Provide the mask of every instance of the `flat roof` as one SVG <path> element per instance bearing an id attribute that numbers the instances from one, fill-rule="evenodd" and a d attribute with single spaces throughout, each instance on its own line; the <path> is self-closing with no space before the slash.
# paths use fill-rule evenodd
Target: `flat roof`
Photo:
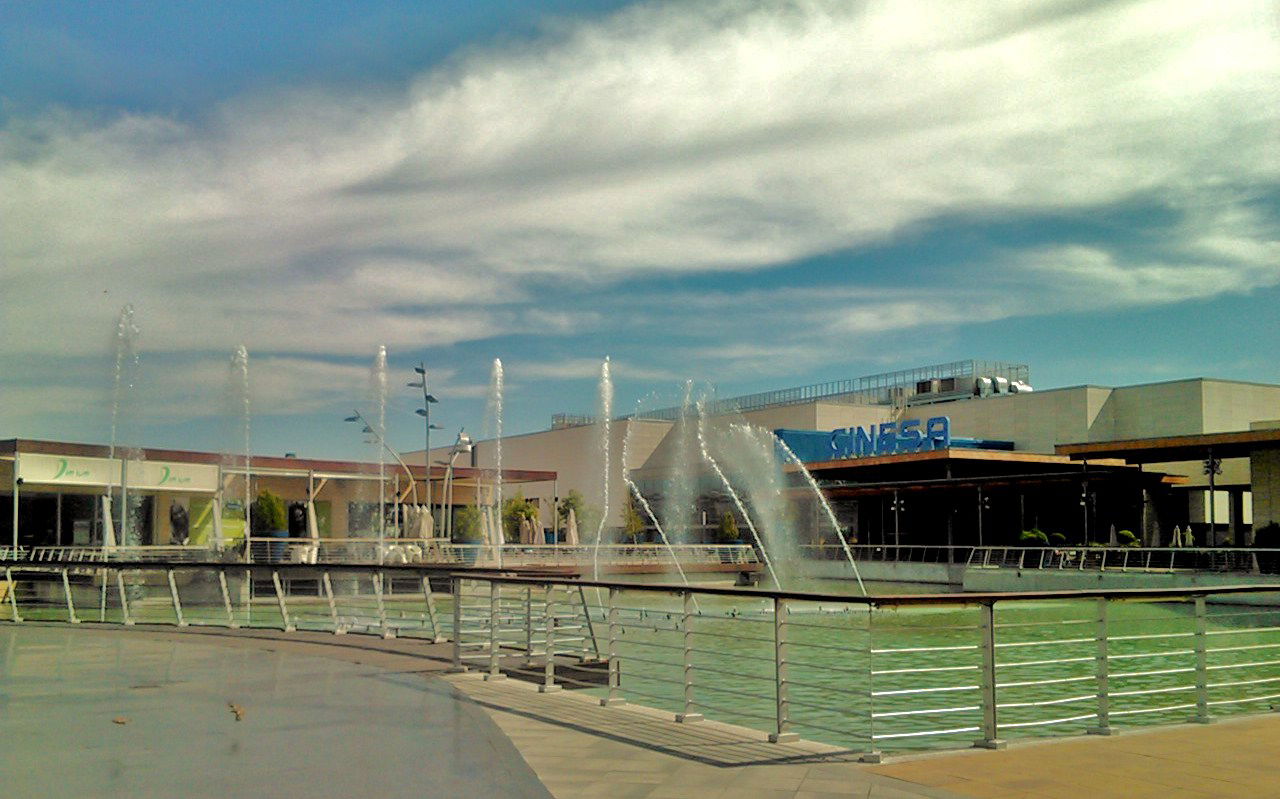
<path id="1" fill-rule="evenodd" d="M 251 471 L 304 473 L 312 471 L 332 474 L 377 475 L 380 464 L 368 462 L 251 455 Z M 25 453 L 107 458 L 111 449 L 104 445 L 15 438 L 0 441 L 0 455 L 10 456 Z M 227 456 L 223 453 L 149 448 L 141 448 L 142 460 L 222 465 Z M 519 469 L 502 469 L 502 480 L 509 483 L 548 482 L 556 480 L 558 475 L 556 471 Z M 456 466 L 452 469 L 455 478 L 462 480 L 484 477 L 493 473 L 494 469 L 480 467 Z M 416 479 L 426 479 L 426 471 L 423 465 L 408 464 L 409 471 Z M 446 466 L 432 465 L 430 473 L 431 479 L 442 479 L 446 472 Z M 237 471 L 242 468 L 242 464 L 232 463 L 229 468 Z M 393 460 L 387 464 L 399 470 L 404 469 Z M 242 461 L 242 454 L 231 454 L 234 459 Z"/>
<path id="2" fill-rule="evenodd" d="M 1211 455 L 1218 458 L 1248 457 L 1254 450 L 1280 448 L 1280 429 L 1268 429 L 1198 434 L 1062 444 L 1054 446 L 1056 453 L 1074 460 L 1093 459 L 1101 457 L 1120 458 L 1130 463 L 1173 462 L 1207 459 Z"/>
<path id="3" fill-rule="evenodd" d="M 978 461 L 1023 464 L 1064 465 L 1076 466 L 1073 459 L 1064 455 L 997 450 L 982 450 L 966 448 L 950 448 L 942 450 L 914 453 L 856 457 L 809 463 L 805 466 L 811 473 L 824 470 L 869 467 L 940 461 Z M 1089 465 L 1123 467 L 1127 465 L 1123 459 L 1091 459 Z M 796 470 L 792 465 L 789 470 Z"/>

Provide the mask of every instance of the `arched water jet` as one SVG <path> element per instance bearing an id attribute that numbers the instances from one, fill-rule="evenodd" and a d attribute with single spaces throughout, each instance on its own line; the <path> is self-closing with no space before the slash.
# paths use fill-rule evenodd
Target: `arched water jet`
<path id="1" fill-rule="evenodd" d="M 861 592 L 865 596 L 866 590 L 844 533 L 838 522 L 832 509 L 820 489 L 815 480 L 802 461 L 786 443 L 775 434 L 773 438 L 790 463 L 796 466 L 806 481 L 820 505 L 826 514 L 841 543 L 845 555 L 850 565 Z"/>
<path id="2" fill-rule="evenodd" d="M 697 417 L 697 438 L 702 456 L 723 484 L 743 518 L 756 544 L 759 548 L 767 570 L 776 587 L 781 590 L 781 585 L 766 548 L 740 497 L 715 459 L 709 451 L 705 428 L 706 415 L 705 410 L 705 400 L 699 400 L 696 405 Z"/>
<path id="3" fill-rule="evenodd" d="M 629 453 L 631 434 L 635 424 L 639 417 L 639 409 L 637 406 L 637 414 L 628 422 L 627 429 L 622 441 L 621 470 L 623 479 L 634 498 L 638 501 L 657 531 L 672 558 L 672 562 L 682 581 L 685 586 L 689 586 L 689 581 L 669 540 L 666 533 L 650 506 L 648 502 L 630 476 L 629 463 Z M 697 602 L 695 597 L 694 602 L 696 608 Z"/>
<path id="4" fill-rule="evenodd" d="M 610 458 L 611 423 L 613 396 L 613 386 L 611 377 L 610 360 L 607 355 L 601 365 L 599 389 L 598 417 L 597 422 L 599 434 L 599 449 L 602 460 L 602 510 L 595 537 L 592 559 L 592 570 L 593 580 L 599 581 L 599 553 L 603 531 L 609 512 L 609 494 L 610 482 L 609 478 Z"/>
<path id="5" fill-rule="evenodd" d="M 693 380 L 686 380 L 680 414 L 675 424 L 673 446 L 667 468 L 664 496 L 661 511 L 666 529 L 677 542 L 687 544 L 692 542 L 691 528 L 696 512 L 694 499 L 697 494 L 698 468 L 698 457 L 692 419 L 692 402 Z"/>

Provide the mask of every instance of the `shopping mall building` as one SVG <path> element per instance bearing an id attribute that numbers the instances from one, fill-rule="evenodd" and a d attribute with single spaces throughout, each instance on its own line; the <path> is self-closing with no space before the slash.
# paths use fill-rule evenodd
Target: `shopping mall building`
<path id="1" fill-rule="evenodd" d="M 742 422 L 775 433 L 808 467 L 842 523 L 863 544 L 1014 544 L 1022 530 L 1039 529 L 1074 542 L 1108 541 L 1116 530 L 1130 530 L 1148 545 L 1168 545 L 1174 528 L 1191 529 L 1198 544 L 1248 543 L 1254 530 L 1280 520 L 1280 385 L 1200 378 L 1117 387 L 1087 385 L 1033 390 L 1027 365 L 967 360 L 714 401 L 707 406 L 707 430 Z M 253 493 L 267 488 L 286 501 L 291 536 L 366 537 L 378 527 L 377 503 L 394 523 L 404 507 L 431 504 L 442 521 L 458 507 L 492 500 L 497 490 L 497 442 L 433 450 L 429 490 L 421 450 L 382 470 L 377 464 L 256 456 L 248 463 L 215 453 L 147 449 L 130 464 L 98 445 L 0 439 L 0 542 L 39 546 L 109 543 L 115 511 L 106 514 L 101 499 L 127 485 L 136 543 L 151 545 L 233 540 L 243 533 L 246 473 Z M 691 448 L 693 422 L 687 409 L 669 408 L 612 420 L 609 470 L 602 468 L 600 428 L 590 418 L 559 416 L 546 431 L 509 436 L 502 440 L 502 492 L 535 501 L 543 526 L 549 526 L 562 499 L 573 489 L 599 509 L 608 474 L 607 530 L 622 527 L 629 489 L 622 470 L 657 509 L 665 507 L 673 470 L 694 471 L 694 539 L 710 539 L 723 512 L 737 512 L 723 485 Z M 830 534 L 792 468 L 793 494 L 812 523 L 796 525 L 815 544 Z"/>
<path id="2" fill-rule="evenodd" d="M 1173 528 L 1190 526 L 1197 543 L 1247 542 L 1252 530 L 1280 520 L 1280 385 L 1200 378 L 1116 387 L 1089 385 L 1033 390 L 1028 365 L 967 360 L 715 401 L 708 409 L 709 425 L 743 422 L 775 432 L 806 463 L 844 525 L 863 543 L 1014 543 L 1023 529 L 1062 533 L 1069 541 L 1108 541 L 1114 530 L 1130 530 L 1148 545 L 1170 544 Z M 669 408 L 612 421 L 608 527 L 621 527 L 629 489 L 622 477 L 624 467 L 654 507 L 662 507 L 672 470 L 689 461 L 688 410 Z M 602 488 L 599 429 L 589 417 L 558 416 L 549 430 L 503 438 L 503 467 L 555 471 L 560 494 L 575 488 L 599 506 Z M 714 474 L 701 469 L 695 520 L 707 519 L 706 536 L 722 513 L 734 507 Z M 473 466 L 494 466 L 495 442 L 483 441 L 472 450 Z M 524 493 L 554 504 L 534 488 Z M 434 461 L 448 456 L 448 450 L 433 450 Z"/>

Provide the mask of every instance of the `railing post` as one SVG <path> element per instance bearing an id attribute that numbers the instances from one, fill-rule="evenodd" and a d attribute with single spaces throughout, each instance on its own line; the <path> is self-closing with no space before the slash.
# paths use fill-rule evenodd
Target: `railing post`
<path id="1" fill-rule="evenodd" d="M 1006 747 L 1006 742 L 998 738 L 995 633 L 994 602 L 985 602 L 980 607 L 981 616 L 980 629 L 981 638 L 980 647 L 982 658 L 980 701 L 982 712 L 981 739 L 974 742 L 974 747 L 990 749 L 1002 749 Z"/>
<path id="2" fill-rule="evenodd" d="M 553 610 L 554 604 L 554 586 L 547 584 L 544 588 L 545 657 L 544 668 L 544 681 L 538 688 L 539 692 L 545 693 L 560 691 L 562 686 L 555 684 L 555 632 L 556 618 Z"/>
<path id="3" fill-rule="evenodd" d="M 77 625 L 80 621 L 76 615 L 74 606 L 69 581 L 68 572 L 65 568 L 61 570 L 61 579 L 64 591 L 65 599 L 69 615 L 69 622 Z"/>
<path id="4" fill-rule="evenodd" d="M 440 633 L 434 597 L 430 584 L 429 575 L 424 574 L 421 579 L 424 592 L 428 618 L 431 627 L 433 642 L 438 643 L 443 642 L 445 639 Z"/>
<path id="5" fill-rule="evenodd" d="M 288 632 L 292 632 L 296 629 L 289 619 L 288 610 L 281 582 L 277 570 L 271 570 L 273 584 L 283 622 L 283 631 Z"/>
<path id="6" fill-rule="evenodd" d="M 1114 731 L 1109 722 L 1109 648 L 1108 617 L 1109 603 L 1105 597 L 1099 597 L 1096 601 L 1095 637 L 1096 641 L 1095 671 L 1096 679 L 1096 703 L 1097 725 L 1087 730 L 1088 734 L 1103 735 L 1111 735 Z"/>
<path id="7" fill-rule="evenodd" d="M 789 731 L 790 723 L 789 688 L 787 679 L 789 651 L 787 641 L 787 627 L 785 616 L 787 609 L 784 600 L 774 596 L 773 602 L 774 622 L 775 664 L 775 704 L 776 708 L 775 731 L 768 736 L 771 743 L 787 743 L 799 740 L 799 734 Z"/>
<path id="8" fill-rule="evenodd" d="M 134 622 L 130 615 L 128 605 L 128 601 L 122 574 L 122 571 L 117 569 L 115 573 L 118 592 L 121 604 L 123 624 L 127 626 L 133 626 Z"/>
<path id="9" fill-rule="evenodd" d="M 396 637 L 394 631 L 388 627 L 386 610 L 384 599 L 384 572 L 378 571 L 373 574 L 373 581 L 379 619 L 380 630 L 380 634 L 383 639 L 388 639 Z"/>
<path id="10" fill-rule="evenodd" d="M 586 599 L 585 592 L 581 585 L 578 590 L 585 623 L 586 632 L 589 637 L 591 643 L 591 647 L 594 652 L 597 662 L 600 657 L 600 650 L 593 623 L 591 616 L 590 607 Z M 587 653 L 587 644 L 585 636 L 582 644 L 583 660 L 588 660 Z"/>
<path id="11" fill-rule="evenodd" d="M 1195 663 L 1195 684 L 1196 716 L 1194 721 L 1198 723 L 1211 723 L 1213 719 L 1209 712 L 1208 700 L 1207 643 L 1207 624 L 1206 601 L 1205 596 L 1195 596 L 1194 600 L 1195 612 L 1195 630 L 1194 641 Z"/>
<path id="12" fill-rule="evenodd" d="M 188 626 L 183 614 L 173 569 L 167 569 L 166 573 L 176 620 L 177 626 L 182 627 Z"/>
<path id="13" fill-rule="evenodd" d="M 23 621 L 18 609 L 16 598 L 16 593 L 17 587 L 12 575 L 11 567 L 5 567 L 5 574 L 6 580 L 8 587 L 8 596 L 11 612 L 12 622 L 19 623 Z"/>
<path id="14" fill-rule="evenodd" d="M 626 700 L 619 695 L 620 681 L 620 663 L 618 651 L 618 642 L 620 631 L 617 602 L 620 590 L 610 587 L 608 591 L 607 619 L 608 623 L 608 696 L 600 701 L 601 706 L 614 706 L 626 704 Z"/>
<path id="15" fill-rule="evenodd" d="M 882 752 L 876 748 L 874 728 L 874 645 L 873 631 L 874 611 L 873 606 L 867 605 L 866 663 L 866 698 L 867 748 L 859 757 L 860 762 L 871 763 L 880 763 L 883 759 Z"/>
<path id="16" fill-rule="evenodd" d="M 524 633 L 525 665 L 532 663 L 533 653 L 533 630 L 532 607 L 532 586 L 526 586 L 524 600 Z"/>
<path id="17" fill-rule="evenodd" d="M 345 634 L 346 630 L 341 626 L 337 610 L 335 598 L 333 590 L 330 572 L 327 569 L 322 572 L 322 584 L 330 614 L 331 622 L 333 626 L 333 634 L 338 635 Z"/>
<path id="18" fill-rule="evenodd" d="M 683 634 L 683 712 L 676 714 L 675 718 L 676 722 L 689 723 L 703 720 L 703 715 L 694 711 L 694 699 L 693 686 L 694 674 L 693 655 L 694 633 L 693 623 L 694 611 L 692 594 L 687 590 L 682 592 L 683 602 L 683 612 L 681 618 L 681 630 Z"/>
<path id="19" fill-rule="evenodd" d="M 496 581 L 490 580 L 489 661 L 488 673 L 484 675 L 484 680 L 495 681 L 507 678 L 500 672 L 500 643 L 498 638 L 500 623 L 500 586 Z"/>
<path id="20" fill-rule="evenodd" d="M 229 594 L 225 570 L 219 568 L 218 573 L 219 585 L 224 607 L 227 617 L 227 627 L 231 629 L 235 629 L 239 626 L 235 619 Z"/>
<path id="21" fill-rule="evenodd" d="M 466 670 L 462 663 L 461 655 L 462 615 L 462 578 L 452 575 L 450 579 L 453 604 L 453 626 L 452 631 L 453 643 L 452 652 L 453 658 L 452 671 L 461 672 Z"/>

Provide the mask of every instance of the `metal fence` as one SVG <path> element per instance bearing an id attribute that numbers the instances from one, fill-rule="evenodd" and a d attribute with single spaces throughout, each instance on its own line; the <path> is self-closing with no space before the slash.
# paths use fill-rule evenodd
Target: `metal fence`
<path id="1" fill-rule="evenodd" d="M 1280 549 L 1248 548 L 1076 547 L 1062 546 L 1058 547 L 975 547 L 970 550 L 967 561 L 971 568 L 1010 568 L 1040 570 L 1066 570 L 1140 572 L 1164 572 L 1187 571 L 1229 573 L 1275 573 L 1280 570 Z"/>
<path id="2" fill-rule="evenodd" d="M 1116 726 L 1212 720 L 1215 715 L 1268 710 L 1280 697 L 1280 593 L 1275 586 L 855 597 L 833 594 L 565 580 L 548 576 L 522 577 L 488 571 L 448 571 L 417 566 L 185 563 L 43 563 L 3 561 L 3 597 L 10 620 L 137 622 L 306 629 L 452 641 L 453 664 L 497 680 L 510 676 L 536 681 L 544 692 L 570 688 L 594 692 L 605 705 L 634 701 L 669 711 L 684 724 L 708 718 L 755 727 L 777 742 L 802 736 L 848 747 L 875 761 L 882 751 L 970 745 L 997 747 L 1016 736 L 1112 732 Z M 1272 606 L 1238 604 L 1266 599 Z"/>

